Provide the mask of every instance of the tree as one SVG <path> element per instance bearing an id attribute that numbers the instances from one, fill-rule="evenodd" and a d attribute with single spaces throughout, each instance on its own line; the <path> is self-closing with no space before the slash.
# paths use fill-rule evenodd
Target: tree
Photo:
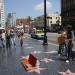
<path id="1" fill-rule="evenodd" d="M 29 24 L 30 25 L 31 25 L 32 19 L 29 15 L 27 20 Z"/>

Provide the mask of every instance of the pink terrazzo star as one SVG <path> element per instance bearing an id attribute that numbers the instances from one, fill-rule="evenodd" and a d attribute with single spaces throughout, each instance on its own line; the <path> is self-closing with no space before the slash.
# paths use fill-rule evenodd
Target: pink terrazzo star
<path id="1" fill-rule="evenodd" d="M 20 60 L 21 59 L 28 59 L 29 58 L 29 54 L 28 56 L 21 56 Z"/>
<path id="2" fill-rule="evenodd" d="M 42 51 L 34 51 L 30 53 L 36 54 L 41 53 L 42 53 Z"/>
<path id="3" fill-rule="evenodd" d="M 54 61 L 54 60 L 46 58 L 45 58 L 42 60 L 39 61 L 45 61 L 43 62 L 48 63 Z"/>
<path id="4" fill-rule="evenodd" d="M 39 71 L 44 70 L 47 68 L 43 68 L 37 67 L 33 69 L 28 71 L 29 72 L 35 72 L 39 74 L 42 73 Z"/>
<path id="5" fill-rule="evenodd" d="M 69 69 L 65 72 L 59 72 L 59 74 L 64 75 L 75 75 L 75 73 L 72 73 Z"/>

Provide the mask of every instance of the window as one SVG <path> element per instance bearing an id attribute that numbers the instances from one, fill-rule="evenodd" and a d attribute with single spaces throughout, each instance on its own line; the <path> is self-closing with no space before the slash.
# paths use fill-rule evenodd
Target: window
<path id="1" fill-rule="evenodd" d="M 58 24 L 61 22 L 59 20 L 55 22 Z"/>
<path id="2" fill-rule="evenodd" d="M 52 19 L 52 17 L 47 17 L 50 19 Z"/>
<path id="3" fill-rule="evenodd" d="M 52 23 L 52 21 L 49 22 Z"/>
<path id="4" fill-rule="evenodd" d="M 57 20 L 57 17 L 56 18 Z"/>

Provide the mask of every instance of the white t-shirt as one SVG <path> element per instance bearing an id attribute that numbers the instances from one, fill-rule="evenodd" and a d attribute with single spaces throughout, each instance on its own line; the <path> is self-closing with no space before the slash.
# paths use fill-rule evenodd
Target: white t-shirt
<path id="1" fill-rule="evenodd" d="M 70 31 L 72 32 L 72 37 L 74 40 L 74 31 Z"/>
<path id="2" fill-rule="evenodd" d="M 2 37 L 5 41 L 5 33 L 2 33 Z"/>

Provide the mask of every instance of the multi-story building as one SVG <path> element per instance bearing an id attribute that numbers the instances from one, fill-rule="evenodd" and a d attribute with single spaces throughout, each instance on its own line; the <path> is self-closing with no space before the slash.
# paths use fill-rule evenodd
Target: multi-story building
<path id="1" fill-rule="evenodd" d="M 47 24 L 50 28 L 52 25 L 61 25 L 61 17 L 59 13 L 51 13 L 47 14 Z"/>
<path id="2" fill-rule="evenodd" d="M 74 29 L 75 32 L 75 0 L 61 0 L 61 15 L 62 19 L 61 17 L 62 21 L 62 25 L 65 26 L 67 26 L 69 24 L 70 26 L 71 24 Z"/>
<path id="3" fill-rule="evenodd" d="M 53 27 L 51 26 L 60 25 L 61 25 L 61 17 L 59 13 L 48 13 L 47 16 L 47 27 L 49 30 Z M 44 15 L 37 17 L 34 19 L 35 27 L 43 28 L 44 26 Z"/>
<path id="4" fill-rule="evenodd" d="M 2 0 L 0 0 L 0 27 L 5 27 L 5 22 L 4 11 L 4 1 Z"/>
<path id="5" fill-rule="evenodd" d="M 1 10 L 0 12 L 0 27 L 1 25 Z"/>
<path id="6" fill-rule="evenodd" d="M 1 10 L 0 12 L 0 28 L 1 26 Z"/>

